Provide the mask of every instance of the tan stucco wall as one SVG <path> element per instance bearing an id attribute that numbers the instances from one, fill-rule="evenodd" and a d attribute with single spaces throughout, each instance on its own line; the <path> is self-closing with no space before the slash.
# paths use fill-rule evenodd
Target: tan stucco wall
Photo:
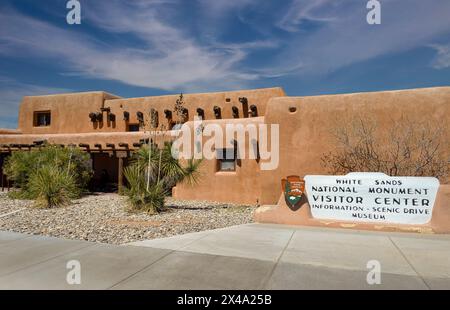
<path id="1" fill-rule="evenodd" d="M 280 193 L 280 180 L 290 175 L 298 175 L 302 177 L 309 174 L 328 174 L 321 162 L 321 157 L 335 147 L 332 135 L 336 120 L 347 120 L 353 116 L 364 114 L 372 117 L 377 123 L 378 132 L 382 134 L 397 120 L 406 116 L 411 122 L 426 120 L 436 124 L 445 125 L 449 123 L 450 107 L 450 87 L 441 87 L 409 90 L 322 96 L 306 97 L 294 97 L 274 98 L 269 101 L 264 122 L 280 124 L 280 164 L 278 169 L 270 171 L 261 171 L 260 176 L 263 181 L 261 185 L 261 204 L 274 204 L 278 201 Z M 447 126 L 445 133 L 450 142 L 450 127 Z M 289 107 L 294 107 L 298 110 L 294 113 L 289 112 Z"/>
<path id="2" fill-rule="evenodd" d="M 146 119 L 152 107 L 158 112 L 160 126 L 167 123 L 164 113 L 165 109 L 173 111 L 178 95 L 159 96 L 123 99 L 117 96 L 102 92 L 89 92 L 83 93 L 64 94 L 41 96 L 25 96 L 20 106 L 18 128 L 22 134 L 49 134 L 72 133 L 105 132 L 127 132 L 127 124 L 123 119 L 123 112 L 127 110 L 130 114 L 130 119 L 128 123 L 133 124 L 138 123 L 136 112 L 142 111 Z M 239 98 L 245 96 L 248 100 L 248 106 L 256 105 L 258 109 L 258 116 L 264 115 L 267 103 L 273 97 L 286 96 L 281 87 L 271 88 L 211 93 L 188 94 L 184 95 L 185 108 L 189 110 L 189 120 L 193 120 L 198 107 L 204 109 L 206 119 L 215 119 L 213 107 L 218 105 L 221 109 L 222 119 L 232 118 L 232 106 L 239 107 L 239 117 L 243 118 L 243 110 Z M 90 112 L 99 112 L 102 107 L 111 109 L 111 113 L 115 114 L 116 122 L 107 122 L 106 117 L 106 112 L 102 113 L 105 120 L 101 123 L 93 123 L 88 116 Z M 51 111 L 51 124 L 47 127 L 33 127 L 34 113 L 38 111 Z M 2 134 L 10 133 L 6 131 Z"/>
<path id="3" fill-rule="evenodd" d="M 243 159 L 237 161 L 236 170 L 232 172 L 227 172 L 217 171 L 217 160 L 203 160 L 200 173 L 201 177 L 198 184 L 193 187 L 187 184 L 179 184 L 174 188 L 173 193 L 174 197 L 182 199 L 221 201 L 254 205 L 259 204 L 261 183 L 265 181 L 260 178 L 259 162 L 255 159 L 249 159 L 249 141 L 248 134 L 246 134 L 246 142 L 245 146 L 247 156 Z M 212 123 L 217 124 L 222 128 L 224 133 L 223 142 L 223 146 L 230 148 L 233 144 L 226 140 L 225 129 L 227 124 L 241 124 L 241 123 L 258 125 L 264 122 L 264 117 L 252 118 L 236 120 L 206 121 L 202 123 L 205 126 Z M 210 137 L 202 137 L 203 145 Z M 193 123 L 189 121 L 188 125 L 192 128 Z"/>
<path id="4" fill-rule="evenodd" d="M 188 110 L 189 120 L 193 121 L 197 108 L 201 108 L 205 111 L 205 120 L 216 120 L 213 109 L 215 105 L 221 108 L 221 115 L 222 119 L 232 119 L 232 107 L 235 106 L 239 108 L 239 116 L 243 119 L 243 112 L 242 105 L 239 101 L 240 96 L 248 98 L 248 106 L 252 105 L 256 105 L 258 109 L 258 115 L 264 115 L 267 103 L 271 98 L 285 96 L 284 91 L 280 88 L 268 88 L 262 89 L 211 93 L 189 94 L 183 94 L 184 102 L 184 107 Z M 130 112 L 130 124 L 138 123 L 136 113 L 139 111 L 144 113 L 145 119 L 152 108 L 158 112 L 159 122 L 159 126 L 164 124 L 167 128 L 168 123 L 164 114 L 165 109 L 171 110 L 175 121 L 175 112 L 173 112 L 174 107 L 179 95 L 169 95 L 167 96 L 159 96 L 125 99 L 105 100 L 105 107 L 110 107 L 112 112 L 118 117 L 119 121 L 116 127 L 110 130 L 115 131 L 126 131 L 126 123 L 122 120 L 124 111 Z M 230 102 L 225 101 L 228 98 Z"/>
<path id="5" fill-rule="evenodd" d="M 24 97 L 19 109 L 18 129 L 24 134 L 49 134 L 72 133 L 85 133 L 94 131 L 92 123 L 88 116 L 89 112 L 94 111 L 99 111 L 106 99 L 115 98 L 119 97 L 102 92 L 89 92 L 87 93 L 81 93 L 41 96 L 36 96 Z M 51 122 L 49 127 L 33 127 L 34 113 L 37 111 L 51 111 Z M 110 131 L 105 128 L 103 130 L 99 128 L 97 131 Z"/>

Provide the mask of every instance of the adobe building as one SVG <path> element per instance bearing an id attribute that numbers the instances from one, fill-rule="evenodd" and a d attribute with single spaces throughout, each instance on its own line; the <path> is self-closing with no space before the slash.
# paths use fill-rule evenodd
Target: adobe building
<path id="1" fill-rule="evenodd" d="M 312 218 L 307 201 L 298 211 L 291 211 L 285 204 L 280 183 L 283 178 L 292 175 L 304 176 L 328 174 L 320 158 L 336 147 L 332 132 L 336 119 L 346 120 L 362 113 L 375 119 L 380 128 L 386 129 L 402 117 L 419 122 L 425 119 L 438 124 L 448 124 L 450 112 L 450 86 L 420 89 L 303 97 L 288 97 L 281 88 L 273 88 L 184 95 L 184 111 L 188 125 L 193 126 L 194 116 L 200 116 L 206 124 L 215 123 L 222 128 L 231 123 L 248 124 L 279 124 L 279 163 L 275 169 L 261 170 L 264 159 L 216 159 L 206 160 L 202 163 L 200 183 L 193 188 L 181 183 L 173 189 L 174 197 L 182 199 L 209 200 L 262 206 L 255 212 L 255 220 L 262 222 L 371 229 L 441 232 L 450 232 L 450 189 L 449 180 L 441 180 L 431 222 L 424 225 L 407 226 L 373 223 L 347 223 L 340 221 L 325 221 Z M 94 179 L 99 179 L 105 169 L 112 180 L 122 187 L 122 170 L 131 156 L 149 137 L 141 125 L 147 121 L 150 114 L 155 116 L 154 127 L 174 130 L 174 106 L 179 95 L 159 96 L 136 98 L 123 98 L 103 92 L 89 92 L 57 95 L 24 97 L 19 110 L 18 128 L 14 130 L 0 129 L 0 144 L 1 160 L 16 150 L 29 150 L 37 148 L 45 141 L 51 144 L 66 145 L 75 145 L 91 154 L 93 168 L 95 172 Z M 234 148 L 230 141 L 225 141 L 226 147 Z M 449 126 L 444 133 L 450 139 Z M 251 140 L 244 147 L 251 149 Z M 2 186 L 7 180 L 2 175 Z"/>

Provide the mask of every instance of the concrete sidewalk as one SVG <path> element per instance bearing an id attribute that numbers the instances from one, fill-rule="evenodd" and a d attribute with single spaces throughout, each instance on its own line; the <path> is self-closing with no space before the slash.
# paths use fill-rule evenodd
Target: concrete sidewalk
<path id="1" fill-rule="evenodd" d="M 221 229 L 133 243 L 129 245 L 117 246 L 4 232 L 0 232 L 0 289 L 450 289 L 450 235 L 424 235 L 400 233 L 388 233 L 258 224 L 248 224 Z M 81 264 L 81 285 L 68 285 L 66 281 L 66 262 L 77 259 Z M 381 285 L 368 285 L 366 279 L 368 271 L 367 264 L 371 259 L 381 262 Z"/>

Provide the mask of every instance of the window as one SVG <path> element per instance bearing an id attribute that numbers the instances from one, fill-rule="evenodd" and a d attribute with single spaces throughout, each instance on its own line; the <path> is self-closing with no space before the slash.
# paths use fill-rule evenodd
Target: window
<path id="1" fill-rule="evenodd" d="M 51 115 L 50 111 L 40 111 L 34 113 L 34 120 L 33 120 L 35 128 L 36 127 L 43 127 L 50 126 L 51 122 Z"/>
<path id="2" fill-rule="evenodd" d="M 218 167 L 218 171 L 232 172 L 236 170 L 236 156 L 235 149 L 231 148 L 227 148 L 229 149 L 220 149 L 217 151 Z"/>
<path id="3" fill-rule="evenodd" d="M 128 131 L 131 132 L 135 132 L 140 131 L 140 127 L 139 124 L 128 124 Z"/>

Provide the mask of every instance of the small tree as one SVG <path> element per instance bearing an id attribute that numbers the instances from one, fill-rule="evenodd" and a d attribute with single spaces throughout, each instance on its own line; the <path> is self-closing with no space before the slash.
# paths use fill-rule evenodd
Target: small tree
<path id="1" fill-rule="evenodd" d="M 351 172 L 382 172 L 391 176 L 430 176 L 438 178 L 443 182 L 448 178 L 449 170 L 449 143 L 445 136 L 444 124 L 432 124 L 425 122 L 412 122 L 404 117 L 396 121 L 392 121 L 389 127 L 379 127 L 376 121 L 369 117 L 358 117 L 342 125 L 334 125 L 333 135 L 336 146 L 335 150 L 322 156 L 322 164 L 333 174 L 345 174 Z"/>

